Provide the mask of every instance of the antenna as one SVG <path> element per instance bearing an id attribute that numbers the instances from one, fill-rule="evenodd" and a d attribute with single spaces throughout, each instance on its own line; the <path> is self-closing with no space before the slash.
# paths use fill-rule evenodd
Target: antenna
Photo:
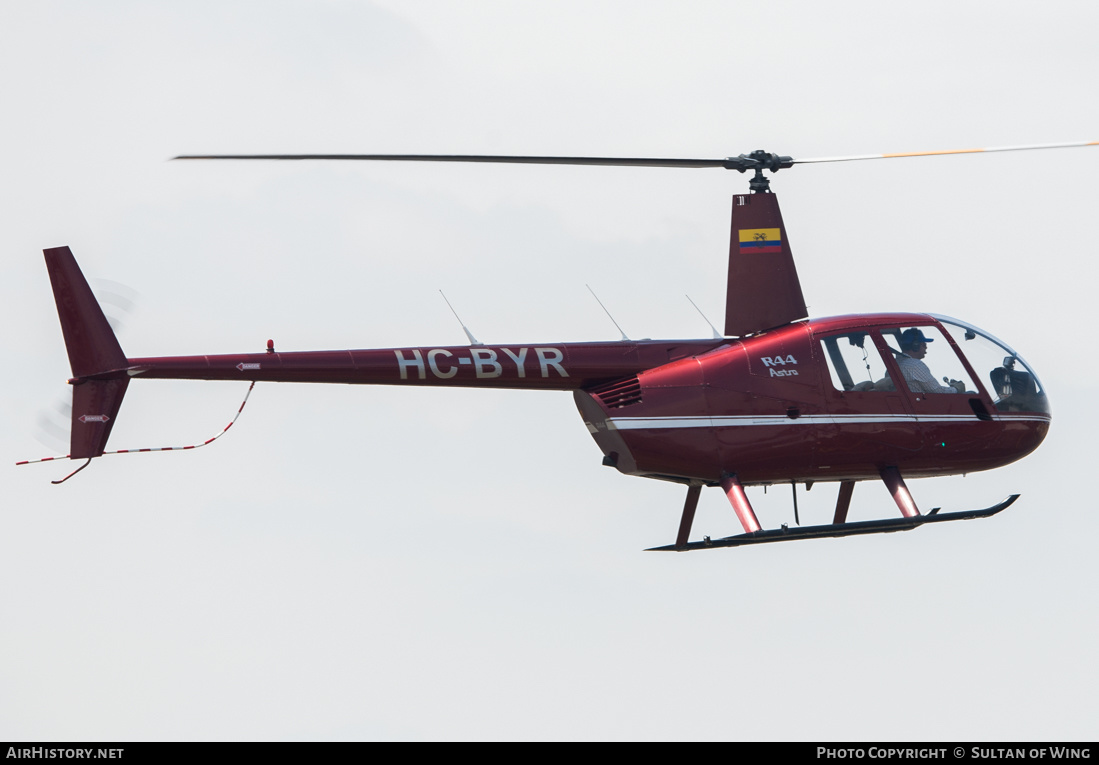
<path id="1" fill-rule="evenodd" d="M 610 312 L 609 312 L 589 285 L 585 285 L 594 298 L 610 319 L 616 328 L 620 332 L 622 341 L 629 341 L 628 337 L 614 319 Z"/>
<path id="2" fill-rule="evenodd" d="M 714 326 L 700 309 L 688 295 L 685 296 L 695 309 L 711 328 L 714 339 L 724 339 L 723 335 L 719 334 Z"/>
<path id="3" fill-rule="evenodd" d="M 439 292 L 455 317 L 472 346 L 479 346 L 483 344 L 476 340 L 476 339 L 464 324 L 447 298 L 440 288 Z"/>

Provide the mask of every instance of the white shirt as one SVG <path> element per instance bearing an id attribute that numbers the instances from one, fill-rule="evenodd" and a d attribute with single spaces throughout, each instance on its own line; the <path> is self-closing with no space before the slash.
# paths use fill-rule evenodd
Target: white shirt
<path id="1" fill-rule="evenodd" d="M 911 392 L 934 393 L 957 393 L 956 388 L 939 385 L 925 363 L 906 354 L 902 354 L 896 360 Z"/>

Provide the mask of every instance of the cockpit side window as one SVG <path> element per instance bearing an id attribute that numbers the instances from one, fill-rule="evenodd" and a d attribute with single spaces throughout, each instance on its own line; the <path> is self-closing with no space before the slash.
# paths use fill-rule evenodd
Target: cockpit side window
<path id="1" fill-rule="evenodd" d="M 894 391 L 896 387 L 870 334 L 864 331 L 827 336 L 821 339 L 823 354 L 827 362 L 832 383 L 836 390 L 848 392 L 883 392 Z"/>
<path id="2" fill-rule="evenodd" d="M 908 390 L 918 394 L 965 394 L 976 395 L 976 387 L 957 354 L 937 326 L 928 325 L 882 329 L 882 335 L 900 370 Z"/>

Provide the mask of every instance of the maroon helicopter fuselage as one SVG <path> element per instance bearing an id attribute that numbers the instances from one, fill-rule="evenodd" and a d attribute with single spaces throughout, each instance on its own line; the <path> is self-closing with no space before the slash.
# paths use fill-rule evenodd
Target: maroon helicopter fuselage
<path id="1" fill-rule="evenodd" d="M 735 472 L 743 484 L 877 479 L 883 467 L 894 467 L 909 477 L 959 474 L 1000 467 L 1027 455 L 1042 442 L 1050 423 L 1048 411 L 1000 411 L 986 386 L 951 395 L 914 392 L 902 383 L 891 390 L 840 390 L 830 379 L 822 337 L 864 332 L 890 358 L 877 331 L 912 326 L 942 328 L 936 318 L 918 313 L 845 316 L 803 321 L 744 339 L 406 348 L 127 359 L 128 377 L 155 378 L 572 390 L 581 415 L 609 464 L 626 474 L 716 485 L 724 474 Z M 894 360 L 887 369 L 894 380 L 903 380 Z M 972 380 L 982 379 L 965 361 Z"/>
<path id="2" fill-rule="evenodd" d="M 527 389 L 572 391 L 583 420 L 604 455 L 603 462 L 626 474 L 680 482 L 688 486 L 676 544 L 659 549 L 679 550 L 906 530 L 928 523 L 991 516 L 1013 503 L 1017 495 L 985 510 L 920 514 L 903 478 L 961 474 L 1004 466 L 1035 450 L 1051 424 L 1048 398 L 1033 372 L 1011 348 L 976 327 L 953 319 L 923 314 L 850 315 L 810 321 L 777 199 L 753 178 L 753 193 L 733 196 L 724 336 L 709 340 L 481 345 L 326 351 L 277 352 L 269 340 L 266 353 L 127 358 L 67 246 L 44 252 L 73 374 L 73 403 L 69 458 L 90 460 L 103 454 L 130 379 L 186 379 Z M 840 486 L 832 525 L 763 531 L 744 491 L 746 485 L 792 482 L 797 522 L 796 483 L 838 482 Z M 720 540 L 688 541 L 701 487 L 721 485 L 746 533 Z M 856 481 L 882 479 L 900 510 L 901 518 L 853 523 L 846 519 Z"/>

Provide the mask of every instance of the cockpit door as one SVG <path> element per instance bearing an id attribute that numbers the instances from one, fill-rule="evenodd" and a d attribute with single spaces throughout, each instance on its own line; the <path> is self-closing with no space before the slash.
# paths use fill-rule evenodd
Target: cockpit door
<path id="1" fill-rule="evenodd" d="M 897 376 L 901 382 L 900 386 L 912 411 L 921 422 L 936 422 L 991 420 L 992 402 L 986 390 L 976 381 L 972 370 L 951 338 L 936 324 L 919 325 L 883 328 L 880 333 L 888 357 Z"/>
<path id="2" fill-rule="evenodd" d="M 914 412 L 907 398 L 899 388 L 896 374 L 885 361 L 883 343 L 873 330 L 861 330 L 821 335 L 817 339 L 828 368 L 830 386 L 826 385 L 825 398 L 839 437 L 836 443 L 844 448 L 880 450 L 879 454 L 886 463 L 890 461 L 889 454 L 911 452 L 921 448 L 923 440 Z"/>

